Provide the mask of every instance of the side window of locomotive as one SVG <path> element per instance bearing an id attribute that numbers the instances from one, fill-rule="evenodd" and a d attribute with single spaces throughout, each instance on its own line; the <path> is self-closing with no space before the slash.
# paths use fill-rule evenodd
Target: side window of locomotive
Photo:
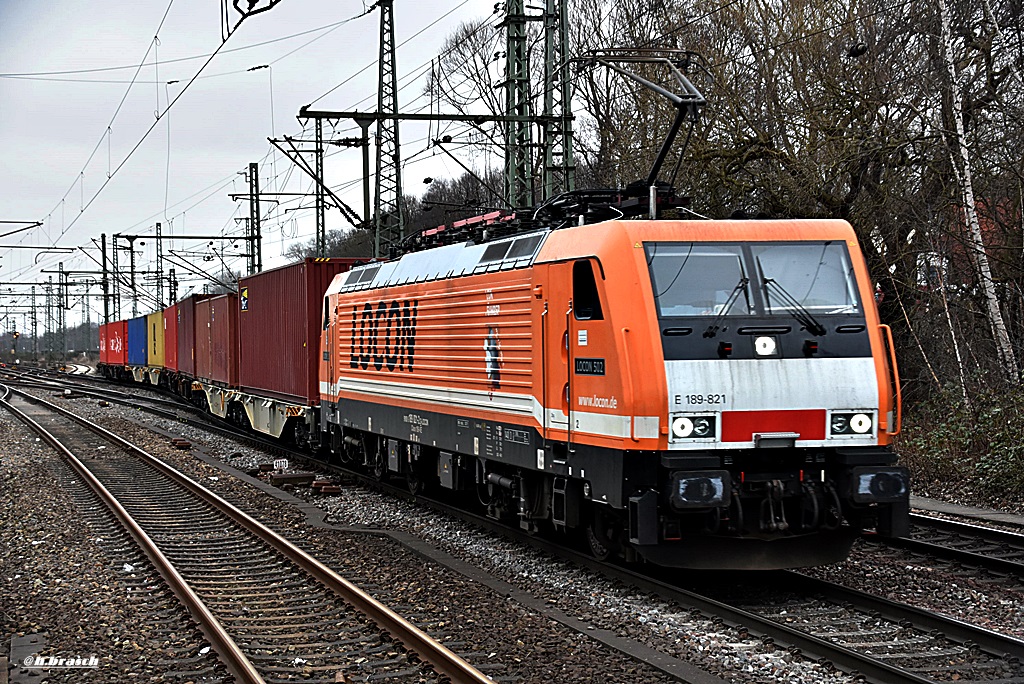
<path id="1" fill-rule="evenodd" d="M 327 329 L 330 323 L 330 317 L 329 298 L 324 296 L 323 307 L 323 330 Z"/>
<path id="2" fill-rule="evenodd" d="M 810 312 L 818 314 L 860 314 L 860 301 L 857 293 L 855 277 L 847 249 L 842 241 L 815 244 L 801 243 L 752 245 L 751 250 L 760 271 L 759 276 L 764 284 L 766 307 L 769 313 L 789 311 L 795 307 L 786 299 L 790 297 Z"/>
<path id="3" fill-rule="evenodd" d="M 749 315 L 752 311 L 748 280 L 740 245 L 705 243 L 647 243 L 645 246 L 655 299 L 661 317 L 736 316 Z"/>
<path id="4" fill-rule="evenodd" d="M 576 261 L 573 266 L 573 307 L 574 315 L 577 320 L 603 320 L 602 308 L 596 284 L 593 266 L 590 261 Z"/>

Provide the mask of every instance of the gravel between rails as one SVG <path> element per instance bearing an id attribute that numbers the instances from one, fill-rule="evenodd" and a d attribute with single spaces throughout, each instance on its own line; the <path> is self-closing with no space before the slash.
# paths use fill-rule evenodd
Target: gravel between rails
<path id="1" fill-rule="evenodd" d="M 948 564 L 890 547 L 884 547 L 858 541 L 846 562 L 803 570 L 808 575 L 925 609 L 1019 639 L 1024 639 L 1024 588 L 1019 583 L 1014 587 L 1008 587 L 1005 581 L 992 578 L 988 573 L 967 567 L 961 572 L 951 570 Z"/>
<path id="2" fill-rule="evenodd" d="M 106 514 L 56 454 L 10 414 L 0 408 L 0 495 L 3 499 L 0 522 L 0 656 L 9 656 L 11 637 L 44 633 L 47 644 L 38 655 L 99 658 L 98 668 L 40 671 L 36 682 L 182 682 L 221 681 L 226 676 L 194 624 L 170 593 L 162 591 L 162 582 L 126 535 L 117 536 L 112 519 L 105 525 Z"/>

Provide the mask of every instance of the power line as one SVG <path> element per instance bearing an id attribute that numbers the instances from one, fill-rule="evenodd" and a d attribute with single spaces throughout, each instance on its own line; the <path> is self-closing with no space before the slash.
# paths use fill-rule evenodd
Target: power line
<path id="1" fill-rule="evenodd" d="M 468 3 L 469 0 L 464 0 L 447 12 L 408 38 L 397 45 L 395 49 L 399 49 Z M 374 66 L 377 62 L 375 61 L 368 64 L 312 101 L 306 106 L 311 106 L 339 88 L 352 80 L 357 76 Z M 364 101 L 370 98 L 364 98 L 360 103 Z"/>
<path id="2" fill-rule="evenodd" d="M 107 178 L 84 206 L 80 209 L 80 213 L 68 224 L 62 228 L 61 232 L 57 239 L 52 241 L 54 245 L 72 227 L 99 196 L 113 178 L 141 146 L 158 124 L 165 114 L 169 112 L 217 55 L 229 39 L 230 35 L 223 39 L 221 43 L 200 67 L 188 82 L 181 89 L 175 97 L 157 117 L 135 145 L 113 171 L 108 173 Z M 244 16 L 238 23 L 244 22 Z"/>
<path id="3" fill-rule="evenodd" d="M 75 180 L 59 201 L 49 213 L 52 214 L 68 196 L 72 191 L 76 183 L 82 183 L 84 189 L 84 173 L 102 144 L 104 139 L 111 134 L 111 128 L 126 100 L 140 72 L 145 65 L 146 59 L 153 48 L 160 31 L 175 0 L 170 1 L 160 21 L 153 38 L 148 45 L 142 59 L 138 65 L 131 81 L 125 91 L 110 120 Z M 112 175 L 108 173 L 108 180 Z"/>
<path id="4" fill-rule="evenodd" d="M 128 65 L 71 70 L 49 71 L 14 73 L 0 73 L 0 78 L 24 78 L 41 76 L 67 75 L 106 72 L 136 68 L 136 64 Z M 362 14 L 340 21 L 286 36 L 221 51 L 221 54 L 229 54 L 288 40 L 319 31 L 333 30 L 364 15 Z M 204 54 L 166 60 L 158 63 L 162 65 L 202 59 L 212 56 L 209 52 Z"/>

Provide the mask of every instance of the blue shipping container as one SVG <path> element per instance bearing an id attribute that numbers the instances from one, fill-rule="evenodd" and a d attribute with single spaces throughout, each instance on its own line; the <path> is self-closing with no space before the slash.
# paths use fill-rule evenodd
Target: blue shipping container
<path id="1" fill-rule="evenodd" d="M 147 337 L 147 319 L 145 315 L 137 318 L 128 320 L 128 353 L 127 357 L 128 365 L 135 366 L 143 366 L 147 365 L 148 358 Z"/>

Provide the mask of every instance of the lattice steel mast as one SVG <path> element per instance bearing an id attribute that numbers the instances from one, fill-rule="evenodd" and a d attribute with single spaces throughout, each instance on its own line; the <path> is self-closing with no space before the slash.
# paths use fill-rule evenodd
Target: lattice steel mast
<path id="1" fill-rule="evenodd" d="M 532 140 L 530 124 L 526 117 L 530 116 L 527 26 L 528 18 L 525 13 L 525 0 L 507 0 L 507 13 L 505 22 L 507 34 L 505 75 L 506 103 L 505 111 L 507 116 L 520 118 L 506 123 L 505 156 L 505 177 L 504 188 L 507 200 L 515 208 L 532 206 Z"/>
<path id="2" fill-rule="evenodd" d="M 377 5 L 381 10 L 379 65 L 378 115 L 376 147 L 376 182 L 374 255 L 379 256 L 390 247 L 399 243 L 404 236 L 403 218 L 401 214 L 401 175 L 399 125 L 397 118 L 384 118 L 398 113 L 397 84 L 397 70 L 395 54 L 393 0 L 378 0 Z"/>
<path id="3" fill-rule="evenodd" d="M 568 76 L 568 59 L 567 0 L 546 0 L 544 20 L 545 61 L 544 82 L 544 106 L 542 122 L 542 130 L 544 155 L 543 178 L 543 201 L 560 193 L 575 189 L 575 177 L 570 80 Z"/>

